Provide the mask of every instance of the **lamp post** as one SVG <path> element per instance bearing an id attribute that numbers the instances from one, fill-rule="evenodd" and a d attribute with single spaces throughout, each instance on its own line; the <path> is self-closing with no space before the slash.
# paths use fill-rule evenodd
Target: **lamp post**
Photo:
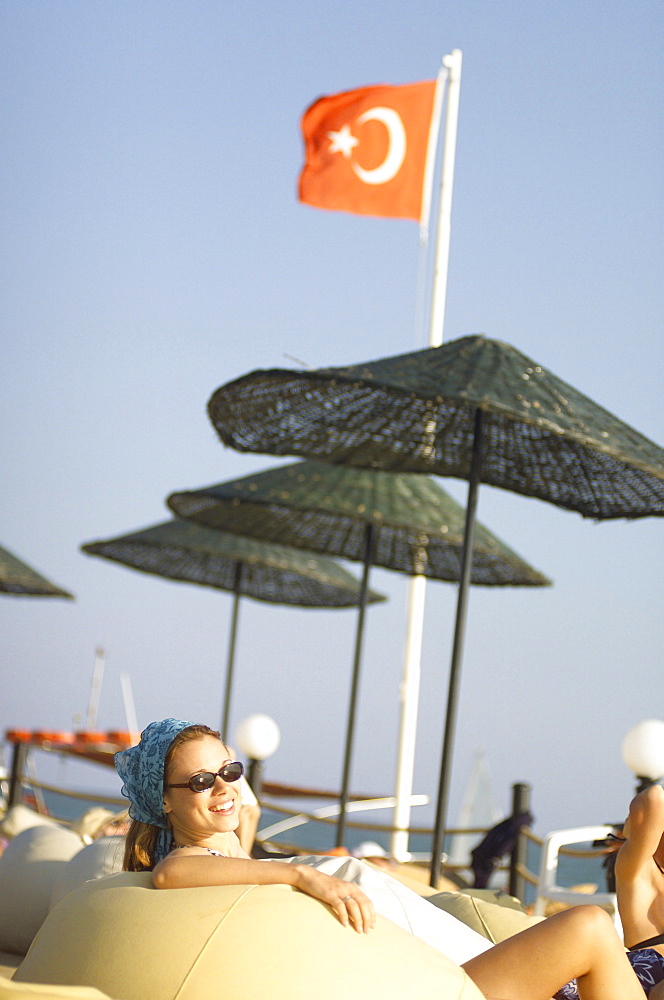
<path id="1" fill-rule="evenodd" d="M 275 753 L 280 743 L 280 731 L 275 721 L 269 716 L 262 714 L 254 714 L 244 719 L 239 725 L 235 734 L 235 742 L 240 750 L 249 760 L 248 781 L 256 796 L 260 800 L 262 788 L 262 779 L 263 761 Z"/>
<path id="2" fill-rule="evenodd" d="M 652 719 L 641 722 L 630 729 L 624 738 L 622 746 L 622 756 L 625 763 L 634 773 L 638 782 L 636 792 L 640 792 L 651 785 L 656 784 L 664 775 L 664 721 Z"/>

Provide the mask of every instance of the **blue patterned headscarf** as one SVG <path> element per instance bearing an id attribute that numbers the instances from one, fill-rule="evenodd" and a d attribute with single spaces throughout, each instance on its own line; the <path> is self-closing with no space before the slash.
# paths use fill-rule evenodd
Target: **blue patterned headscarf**
<path id="1" fill-rule="evenodd" d="M 156 861 L 167 855 L 170 849 L 172 837 L 166 815 L 163 808 L 163 793 L 165 758 L 172 741 L 179 732 L 194 723 L 169 718 L 162 721 L 150 723 L 143 732 L 138 745 L 115 754 L 114 760 L 116 769 L 123 782 L 121 794 L 130 800 L 129 813 L 132 819 L 161 828 L 156 848 Z"/>

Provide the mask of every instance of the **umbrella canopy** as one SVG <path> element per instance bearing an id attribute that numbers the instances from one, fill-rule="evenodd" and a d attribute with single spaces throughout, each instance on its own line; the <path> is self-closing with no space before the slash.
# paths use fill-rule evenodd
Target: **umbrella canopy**
<path id="1" fill-rule="evenodd" d="M 319 608 L 345 608 L 357 606 L 360 598 L 360 582 L 332 559 L 204 527 L 191 521 L 175 518 L 169 521 L 129 534 L 80 546 L 85 553 L 102 557 L 144 572 L 179 581 L 193 583 L 233 592 L 235 596 L 231 624 L 222 732 L 227 733 L 235 652 L 239 597 L 244 596 L 267 602 Z M 368 597 L 370 603 L 385 600 L 383 595 L 371 591 Z"/>
<path id="2" fill-rule="evenodd" d="M 73 595 L 63 589 L 58 587 L 4 548 L 0 547 L 0 593 L 25 596 L 36 596 L 57 597 L 73 599 Z"/>
<path id="3" fill-rule="evenodd" d="M 172 494 L 166 502 L 177 514 L 229 530 L 364 562 L 363 587 L 367 586 L 369 571 L 372 564 L 414 575 L 422 575 L 450 581 L 459 580 L 463 542 L 463 510 L 440 486 L 427 477 L 333 466 L 317 462 L 300 462 L 206 488 Z M 551 581 L 527 564 L 483 527 L 478 525 L 477 544 L 473 550 L 471 582 L 489 585 L 547 586 Z M 364 618 L 361 602 L 356 639 L 337 832 L 337 846 L 343 843 L 345 828 L 345 807 L 348 799 Z"/>
<path id="4" fill-rule="evenodd" d="M 469 482 L 462 574 L 460 578 L 430 880 L 436 885 L 438 860 L 442 851 L 466 611 L 478 487 L 480 481 L 555 504 L 596 519 L 664 516 L 664 450 L 510 345 L 481 336 L 470 336 L 441 346 L 351 366 L 310 371 L 259 370 L 217 389 L 207 405 L 210 417 L 222 441 L 239 450 L 303 456 L 362 467 L 429 473 L 465 479 Z"/>
<path id="5" fill-rule="evenodd" d="M 359 581 L 332 559 L 280 545 L 263 543 L 253 538 L 211 529 L 189 520 L 174 518 L 169 521 L 132 533 L 82 545 L 82 551 L 118 562 L 137 570 L 179 581 L 194 583 L 240 594 L 260 601 L 316 608 L 342 608 L 357 607 L 359 596 Z M 371 602 L 384 601 L 384 595 L 372 592 L 369 598 Z M 237 564 L 242 566 L 242 577 L 238 586 L 236 579 Z"/>
<path id="6" fill-rule="evenodd" d="M 595 519 L 664 515 L 664 450 L 510 345 L 477 335 L 466 337 L 437 347 L 347 367 L 302 371 L 270 370 L 253 372 L 217 389 L 208 403 L 209 415 L 222 441 L 238 450 L 300 456 L 361 467 L 426 473 L 469 479 L 476 411 L 483 413 L 485 446 L 481 482 L 545 500 Z"/>
<path id="7" fill-rule="evenodd" d="M 204 488 L 170 494 L 167 505 L 182 518 L 190 518 L 203 525 L 354 561 L 364 561 L 367 525 L 374 526 L 372 564 L 395 571 L 449 581 L 459 580 L 464 532 L 464 509 L 429 476 L 405 475 L 331 465 L 312 461 L 294 463 Z M 531 566 L 481 524 L 476 526 L 471 583 L 489 586 L 547 586 L 552 581 Z"/>

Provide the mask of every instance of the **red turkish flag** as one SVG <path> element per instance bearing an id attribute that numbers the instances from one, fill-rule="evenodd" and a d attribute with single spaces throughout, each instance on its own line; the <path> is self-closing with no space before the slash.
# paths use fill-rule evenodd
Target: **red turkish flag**
<path id="1" fill-rule="evenodd" d="M 425 170 L 434 102 L 436 81 L 427 81 L 399 86 L 373 86 L 320 98 L 305 111 L 301 123 L 305 147 L 305 165 L 299 178 L 299 197 L 301 201 L 320 208 L 386 217 L 399 217 L 420 220 Z"/>

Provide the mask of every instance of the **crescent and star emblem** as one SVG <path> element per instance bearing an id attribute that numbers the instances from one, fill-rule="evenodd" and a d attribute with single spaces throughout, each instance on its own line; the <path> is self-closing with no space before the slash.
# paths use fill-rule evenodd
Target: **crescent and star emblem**
<path id="1" fill-rule="evenodd" d="M 356 121 L 360 125 L 373 120 L 381 122 L 386 128 L 388 133 L 388 150 L 383 162 L 373 169 L 365 169 L 351 160 L 350 166 L 358 177 L 365 183 L 375 185 L 383 184 L 393 179 L 401 167 L 406 155 L 406 133 L 400 117 L 394 109 L 383 107 L 374 107 L 361 115 Z M 327 135 L 331 141 L 328 153 L 339 152 L 350 161 L 354 147 L 359 146 L 360 140 L 352 134 L 349 125 L 345 125 L 338 131 L 328 131 Z"/>

